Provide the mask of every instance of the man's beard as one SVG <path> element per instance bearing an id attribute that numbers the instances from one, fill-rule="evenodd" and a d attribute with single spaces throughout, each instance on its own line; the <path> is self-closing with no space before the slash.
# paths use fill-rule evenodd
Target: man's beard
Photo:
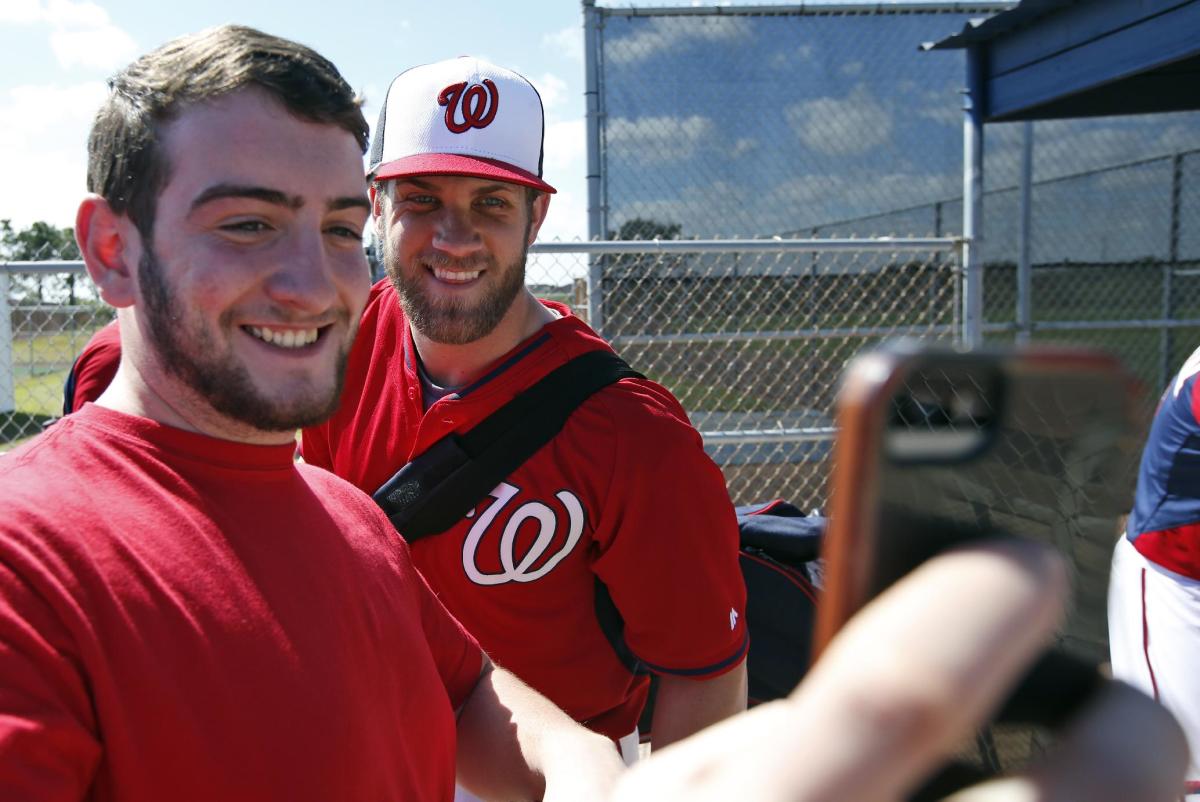
<path id="1" fill-rule="evenodd" d="M 408 276 L 398 263 L 385 237 L 381 242 L 381 255 L 388 277 L 398 293 L 402 307 L 412 327 L 433 342 L 451 345 L 462 345 L 477 341 L 493 331 L 511 307 L 524 286 L 527 249 L 523 249 L 519 258 L 501 271 L 500 282 L 481 300 L 473 304 L 463 301 L 433 298 L 425 289 L 424 267 L 419 267 L 416 275 Z M 484 268 L 491 275 L 498 270 L 494 259 L 457 260 L 441 257 L 434 266 L 467 269 Z"/>
<path id="2" fill-rule="evenodd" d="M 245 366 L 234 361 L 231 344 L 222 349 L 201 325 L 189 331 L 184 306 L 165 283 L 162 267 L 148 242 L 137 267 L 151 343 L 163 369 L 193 390 L 217 412 L 261 431 L 289 431 L 321 423 L 332 415 L 338 407 L 345 374 L 349 342 L 338 353 L 333 391 L 318 397 L 313 392 L 293 394 L 291 398 L 280 400 L 267 399 L 257 391 Z M 227 311 L 218 321 L 222 329 L 233 331 L 232 313 Z"/>

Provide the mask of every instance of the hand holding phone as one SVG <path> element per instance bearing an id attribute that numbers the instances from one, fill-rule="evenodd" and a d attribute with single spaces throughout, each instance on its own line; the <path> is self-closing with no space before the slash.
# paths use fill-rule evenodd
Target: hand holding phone
<path id="1" fill-rule="evenodd" d="M 818 611 L 813 653 L 817 656 L 843 624 L 876 595 L 925 560 L 957 544 L 986 538 L 1025 537 L 1055 546 L 1067 559 L 1075 589 L 1068 617 L 1057 638 L 1058 654 L 1043 660 L 1006 712 L 1018 719 L 1062 717 L 1079 701 L 1056 685 L 1065 671 L 1077 679 L 1069 685 L 1082 698 L 1099 662 L 1107 658 L 1105 596 L 1110 552 L 1118 532 L 1118 519 L 1131 502 L 1138 446 L 1137 385 L 1114 358 L 1101 352 L 1066 349 L 966 352 L 908 342 L 893 344 L 858 357 L 849 365 L 839 398 L 830 519 L 825 546 L 825 587 Z M 980 749 L 1027 756 L 1031 736 L 1024 732 L 1020 746 L 983 742 L 996 737 L 991 730 L 981 735 Z M 1006 760 L 984 760 L 993 770 Z"/>

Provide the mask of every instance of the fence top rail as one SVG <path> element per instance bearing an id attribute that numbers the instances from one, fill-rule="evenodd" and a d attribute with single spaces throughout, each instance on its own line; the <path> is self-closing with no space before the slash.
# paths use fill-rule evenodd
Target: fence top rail
<path id="1" fill-rule="evenodd" d="M 809 238 L 754 240 L 618 240 L 567 242 L 536 242 L 530 248 L 530 253 L 584 253 L 607 254 L 670 253 L 795 252 L 846 251 L 947 251 L 956 249 L 964 240 L 960 237 L 901 238 L 881 237 L 877 238 Z"/>
<path id="2" fill-rule="evenodd" d="M 83 261 L 46 260 L 48 261 L 0 261 L 0 273 L 44 273 L 85 272 L 85 265 Z"/>
<path id="3" fill-rule="evenodd" d="M 881 237 L 877 238 L 809 238 L 754 240 L 619 240 L 560 242 L 535 242 L 529 249 L 530 253 L 559 254 L 569 253 L 632 254 L 775 252 L 866 251 L 949 251 L 957 248 L 965 241 L 959 237 L 897 238 Z M 43 261 L 0 261 L 0 273 L 46 273 L 85 272 L 83 261 Z"/>
<path id="4" fill-rule="evenodd" d="M 645 17 L 660 16 L 743 16 L 788 15 L 925 13 L 993 13 L 1009 10 L 1016 4 L 1015 0 L 1004 2 L 948 2 L 936 0 L 921 2 L 805 2 L 775 5 L 705 6 L 593 6 L 605 16 Z"/>

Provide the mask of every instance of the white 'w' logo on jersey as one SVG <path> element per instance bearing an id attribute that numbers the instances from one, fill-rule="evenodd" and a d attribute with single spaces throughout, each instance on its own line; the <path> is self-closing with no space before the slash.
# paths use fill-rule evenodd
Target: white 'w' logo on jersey
<path id="1" fill-rule="evenodd" d="M 541 559 L 554 541 L 558 523 L 558 514 L 543 502 L 528 502 L 518 507 L 509 518 L 500 537 L 499 552 L 501 571 L 487 574 L 478 567 L 477 551 L 486 532 L 497 516 L 519 492 L 518 488 L 503 481 L 488 494 L 496 500 L 473 524 L 463 545 L 463 568 L 471 582 L 482 585 L 496 585 L 512 582 L 525 583 L 537 580 L 549 573 L 567 556 L 579 541 L 584 528 L 584 512 L 581 504 L 575 495 L 566 490 L 554 494 L 567 513 L 568 530 L 565 542 L 560 549 L 538 568 L 533 568 Z M 531 518 L 538 522 L 539 530 L 531 546 L 518 561 L 515 552 L 516 535 L 522 523 Z"/>

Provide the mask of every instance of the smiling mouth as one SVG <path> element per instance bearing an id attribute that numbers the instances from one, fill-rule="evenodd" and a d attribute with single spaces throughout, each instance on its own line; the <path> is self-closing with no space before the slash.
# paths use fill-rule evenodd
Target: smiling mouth
<path id="1" fill-rule="evenodd" d="M 317 341 L 325 327 L 306 329 L 277 329 L 261 326 L 244 326 L 243 330 L 247 331 L 251 336 L 276 346 L 289 349 L 298 349 L 312 344 Z"/>
<path id="2" fill-rule="evenodd" d="M 450 283 L 465 283 L 473 280 L 477 278 L 482 274 L 483 270 L 450 270 L 433 266 L 431 270 L 433 274 L 438 280 Z"/>

